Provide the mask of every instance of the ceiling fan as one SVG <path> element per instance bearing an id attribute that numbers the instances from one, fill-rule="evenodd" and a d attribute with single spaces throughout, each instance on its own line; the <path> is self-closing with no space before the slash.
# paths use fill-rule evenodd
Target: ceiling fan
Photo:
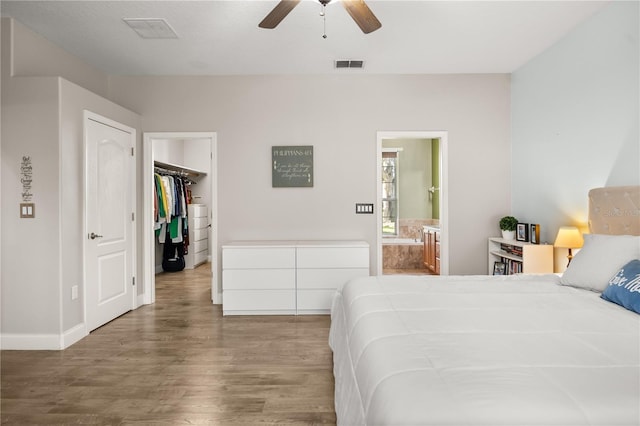
<path id="1" fill-rule="evenodd" d="M 366 4 L 364 0 L 340 0 L 346 10 L 362 31 L 366 34 L 373 32 L 381 27 L 380 22 Z M 259 24 L 259 28 L 274 29 L 301 0 L 281 0 L 274 8 Z M 317 0 L 324 8 L 333 0 Z"/>

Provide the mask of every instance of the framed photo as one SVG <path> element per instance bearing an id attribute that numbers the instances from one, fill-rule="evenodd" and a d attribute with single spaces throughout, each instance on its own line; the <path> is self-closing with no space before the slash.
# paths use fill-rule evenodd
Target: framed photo
<path id="1" fill-rule="evenodd" d="M 506 273 L 506 264 L 503 262 L 496 261 L 495 263 L 494 261 L 493 275 L 505 275 Z"/>
<path id="2" fill-rule="evenodd" d="M 540 244 L 540 225 L 538 224 L 531 224 L 530 226 L 530 230 L 529 234 L 530 238 L 530 242 L 534 244 Z"/>
<path id="3" fill-rule="evenodd" d="M 529 240 L 529 227 L 527 223 L 518 223 L 516 229 L 516 239 L 517 241 L 528 242 Z"/>

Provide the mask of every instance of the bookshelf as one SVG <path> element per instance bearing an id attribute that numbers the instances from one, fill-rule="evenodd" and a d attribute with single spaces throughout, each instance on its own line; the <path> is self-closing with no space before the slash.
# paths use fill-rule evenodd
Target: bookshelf
<path id="1" fill-rule="evenodd" d="M 553 246 L 548 244 L 535 244 L 513 240 L 507 240 L 500 238 L 488 238 L 488 274 L 493 275 L 495 261 L 505 263 L 505 275 L 517 273 L 531 274 L 532 273 L 553 273 Z"/>

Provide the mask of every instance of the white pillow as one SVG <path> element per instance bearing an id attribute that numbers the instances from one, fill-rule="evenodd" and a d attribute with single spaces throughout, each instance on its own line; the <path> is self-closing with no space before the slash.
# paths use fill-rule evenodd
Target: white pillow
<path id="1" fill-rule="evenodd" d="M 632 260 L 640 258 L 640 236 L 619 235 L 585 234 L 583 247 L 573 258 L 567 269 L 563 274 L 560 281 L 564 285 L 587 289 L 601 292 L 606 288 L 611 277 L 615 275 L 620 268 Z"/>

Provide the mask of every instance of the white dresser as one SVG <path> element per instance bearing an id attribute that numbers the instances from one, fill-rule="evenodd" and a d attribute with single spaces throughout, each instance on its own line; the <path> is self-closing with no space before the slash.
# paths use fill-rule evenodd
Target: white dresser
<path id="1" fill-rule="evenodd" d="M 336 289 L 352 278 L 369 275 L 369 244 L 361 241 L 244 241 L 230 243 L 222 246 L 222 263 L 223 315 L 238 315 L 327 314 L 330 310 L 332 297 Z"/>
<path id="2" fill-rule="evenodd" d="M 188 219 L 189 241 L 188 254 L 185 255 L 185 268 L 192 269 L 208 260 L 208 210 L 207 205 L 201 204 L 190 204 L 188 207 Z"/>

